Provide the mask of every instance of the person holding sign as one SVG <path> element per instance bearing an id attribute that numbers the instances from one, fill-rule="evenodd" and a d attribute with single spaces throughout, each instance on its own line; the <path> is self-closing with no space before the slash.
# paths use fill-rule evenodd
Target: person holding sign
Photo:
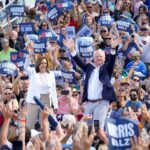
<path id="1" fill-rule="evenodd" d="M 34 95 L 35 96 L 41 99 L 43 103 L 47 105 L 47 107 L 54 107 L 55 112 L 56 112 L 58 108 L 58 104 L 56 88 L 55 77 L 53 73 L 48 71 L 48 62 L 46 58 L 47 57 L 42 56 L 37 59 L 35 64 L 35 68 L 31 67 L 30 66 L 31 59 L 33 56 L 32 52 L 30 52 L 30 53 L 26 58 L 25 65 L 24 63 L 24 68 L 29 77 L 30 80 L 29 87 L 26 99 L 27 103 L 28 116 L 27 119 L 27 126 L 31 129 L 33 129 L 35 124 L 37 120 L 39 120 L 38 116 L 39 110 L 33 99 Z"/>
<path id="2" fill-rule="evenodd" d="M 109 61 L 105 63 L 105 53 L 101 50 L 100 49 L 95 51 L 93 57 L 94 61 L 93 65 L 92 63 L 85 64 L 78 55 L 75 50 L 75 45 L 73 40 L 65 40 L 64 42 L 65 46 L 69 49 L 74 60 L 85 73 L 86 75 L 85 79 L 83 95 L 82 100 L 83 103 L 86 102 L 85 107 L 85 115 L 90 114 L 93 118 L 93 122 L 98 119 L 99 129 L 99 134 L 104 141 L 106 143 L 107 143 L 107 139 L 103 131 L 106 117 L 108 112 L 109 104 L 115 100 L 116 100 L 116 96 L 114 90 L 114 89 L 110 81 L 112 75 L 113 69 L 115 62 L 116 55 L 113 55 L 114 51 L 112 51 L 110 57 Z"/>

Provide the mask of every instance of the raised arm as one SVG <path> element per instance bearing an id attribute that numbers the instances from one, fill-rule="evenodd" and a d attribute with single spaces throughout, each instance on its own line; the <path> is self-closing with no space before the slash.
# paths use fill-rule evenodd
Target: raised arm
<path id="1" fill-rule="evenodd" d="M 30 76 L 35 72 L 35 69 L 30 67 L 31 61 L 34 56 L 34 55 L 30 53 L 30 54 L 26 56 L 26 59 L 24 65 L 24 69 L 26 73 Z"/>
<path id="2" fill-rule="evenodd" d="M 1 128 L 0 133 L 0 145 L 4 145 L 7 144 L 7 139 L 8 141 L 7 137 L 9 128 L 9 126 L 12 115 L 13 114 L 8 106 L 4 105 L 2 106 L 0 106 L 0 111 L 3 115 L 4 119 L 4 121 Z"/>
<path id="3" fill-rule="evenodd" d="M 64 40 L 64 42 L 63 42 L 65 46 L 69 49 L 73 58 L 77 64 L 82 70 L 86 71 L 87 67 L 87 64 L 83 62 L 76 52 L 75 49 L 75 43 L 73 39 L 66 39 L 68 40 Z"/>

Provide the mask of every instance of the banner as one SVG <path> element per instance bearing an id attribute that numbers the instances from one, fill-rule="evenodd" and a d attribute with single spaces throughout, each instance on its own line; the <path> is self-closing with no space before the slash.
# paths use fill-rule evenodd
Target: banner
<path id="1" fill-rule="evenodd" d="M 48 12 L 47 16 L 51 21 L 55 20 L 61 15 L 61 11 L 55 6 L 54 7 L 53 6 L 49 12 Z"/>
<path id="2" fill-rule="evenodd" d="M 34 52 L 35 54 L 40 53 L 41 54 L 42 53 L 46 53 L 46 43 L 41 41 L 37 41 L 36 43 L 35 41 L 34 48 Z"/>
<path id="3" fill-rule="evenodd" d="M 14 63 L 7 61 L 2 61 L 0 64 L 0 74 L 3 75 L 8 75 L 17 76 L 18 74 L 16 65 Z"/>
<path id="4" fill-rule="evenodd" d="M 131 120 L 125 118 L 121 118 L 119 117 L 115 119 L 109 118 L 107 118 L 106 123 L 107 133 L 109 141 L 109 149 L 116 150 L 125 150 L 131 148 L 130 138 L 132 138 L 134 136 L 139 136 L 139 131 L 138 124 Z"/>
<path id="5" fill-rule="evenodd" d="M 81 57 L 85 58 L 89 58 L 93 56 L 94 49 L 93 44 L 94 41 L 92 37 L 83 37 L 76 39 L 76 51 L 78 51 Z"/>
<path id="6" fill-rule="evenodd" d="M 20 27 L 20 31 L 21 33 L 30 34 L 34 34 L 34 27 L 33 23 L 20 23 L 19 26 Z"/>
<path id="7" fill-rule="evenodd" d="M 92 29 L 90 29 L 87 25 L 83 25 L 79 31 L 78 31 L 77 35 L 79 36 L 83 36 L 87 37 L 91 36 L 93 32 Z"/>
<path id="8" fill-rule="evenodd" d="M 131 27 L 131 23 L 124 20 L 120 20 L 118 21 L 117 22 L 117 29 L 123 31 L 129 32 L 130 33 L 131 32 L 130 25 Z"/>
<path id="9" fill-rule="evenodd" d="M 66 2 L 58 3 L 57 6 L 60 10 L 61 8 L 61 11 L 65 11 L 73 9 L 73 2 L 69 1 Z"/>
<path id="10" fill-rule="evenodd" d="M 22 5 L 11 5 L 9 8 L 9 12 L 11 17 L 18 17 L 16 16 L 20 17 L 24 17 L 24 12 L 25 14 L 24 8 L 26 8 Z"/>
<path id="11" fill-rule="evenodd" d="M 75 72 L 74 74 L 74 72 L 66 71 L 62 70 L 62 75 L 64 79 L 64 81 L 70 84 L 76 84 Z"/>

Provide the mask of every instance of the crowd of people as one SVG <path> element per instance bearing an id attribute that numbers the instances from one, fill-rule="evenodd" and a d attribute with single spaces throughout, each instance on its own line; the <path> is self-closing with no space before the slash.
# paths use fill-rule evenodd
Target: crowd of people
<path id="1" fill-rule="evenodd" d="M 8 14 L 8 25 L 5 29 L 0 26 L 0 150 L 89 150 L 125 150 L 129 149 L 134 150 L 150 150 L 150 0 L 62 0 L 37 0 L 33 9 L 28 6 L 24 6 L 24 15 L 21 22 L 11 23 L 12 16 Z"/>

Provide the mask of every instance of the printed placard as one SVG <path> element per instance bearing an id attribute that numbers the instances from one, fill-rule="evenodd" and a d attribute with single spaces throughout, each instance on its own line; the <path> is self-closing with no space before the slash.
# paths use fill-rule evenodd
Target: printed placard
<path id="1" fill-rule="evenodd" d="M 10 61 L 14 61 L 18 59 L 18 52 L 11 52 L 10 55 Z"/>
<path id="2" fill-rule="evenodd" d="M 64 81 L 70 84 L 76 84 L 76 82 L 75 73 L 70 71 L 66 71 L 62 70 L 62 75 L 64 79 Z"/>
<path id="3" fill-rule="evenodd" d="M 20 17 L 24 17 L 25 10 L 24 12 L 24 10 L 25 6 L 21 5 L 11 5 L 9 8 L 9 12 L 11 17 L 18 17 L 16 16 Z"/>
<path id="4" fill-rule="evenodd" d="M 121 150 L 125 150 L 131 148 L 130 138 L 134 137 L 135 136 L 139 137 L 139 131 L 138 124 L 135 122 L 131 120 L 125 118 L 121 118 L 119 117 L 115 119 L 109 118 L 106 120 L 107 133 L 109 140 L 109 147 L 110 149 Z"/>
<path id="5" fill-rule="evenodd" d="M 117 21 L 117 26 L 118 30 L 125 31 L 130 33 L 131 29 L 130 30 L 131 23 L 124 20 L 121 20 Z"/>
<path id="6" fill-rule="evenodd" d="M 48 12 L 47 16 L 51 21 L 52 19 L 52 21 L 57 19 L 61 14 L 60 10 L 55 6 L 54 7 L 53 6 L 49 12 Z"/>
<path id="7" fill-rule="evenodd" d="M 17 68 L 15 64 L 9 61 L 2 61 L 0 64 L 0 74 L 3 75 L 8 75 L 17 76 L 18 75 Z"/>
<path id="8" fill-rule="evenodd" d="M 30 34 L 34 34 L 34 27 L 33 23 L 21 23 L 19 24 L 20 30 L 20 32 L 23 33 Z"/>
<path id="9" fill-rule="evenodd" d="M 80 36 L 90 37 L 93 33 L 93 32 L 87 25 L 83 25 L 79 31 L 78 31 L 77 35 Z"/>
<path id="10" fill-rule="evenodd" d="M 75 27 L 73 26 L 67 26 L 66 29 L 66 34 L 67 38 L 75 38 L 76 37 L 75 34 Z"/>
<path id="11" fill-rule="evenodd" d="M 35 41 L 34 48 L 34 52 L 35 54 L 40 53 L 41 54 L 42 53 L 46 53 L 46 43 L 41 41 L 37 41 L 36 43 Z"/>
<path id="12" fill-rule="evenodd" d="M 92 37 L 83 37 L 76 39 L 76 51 L 79 52 L 80 56 L 84 58 L 89 58 L 93 56 L 94 50 L 93 43 L 94 41 Z"/>

